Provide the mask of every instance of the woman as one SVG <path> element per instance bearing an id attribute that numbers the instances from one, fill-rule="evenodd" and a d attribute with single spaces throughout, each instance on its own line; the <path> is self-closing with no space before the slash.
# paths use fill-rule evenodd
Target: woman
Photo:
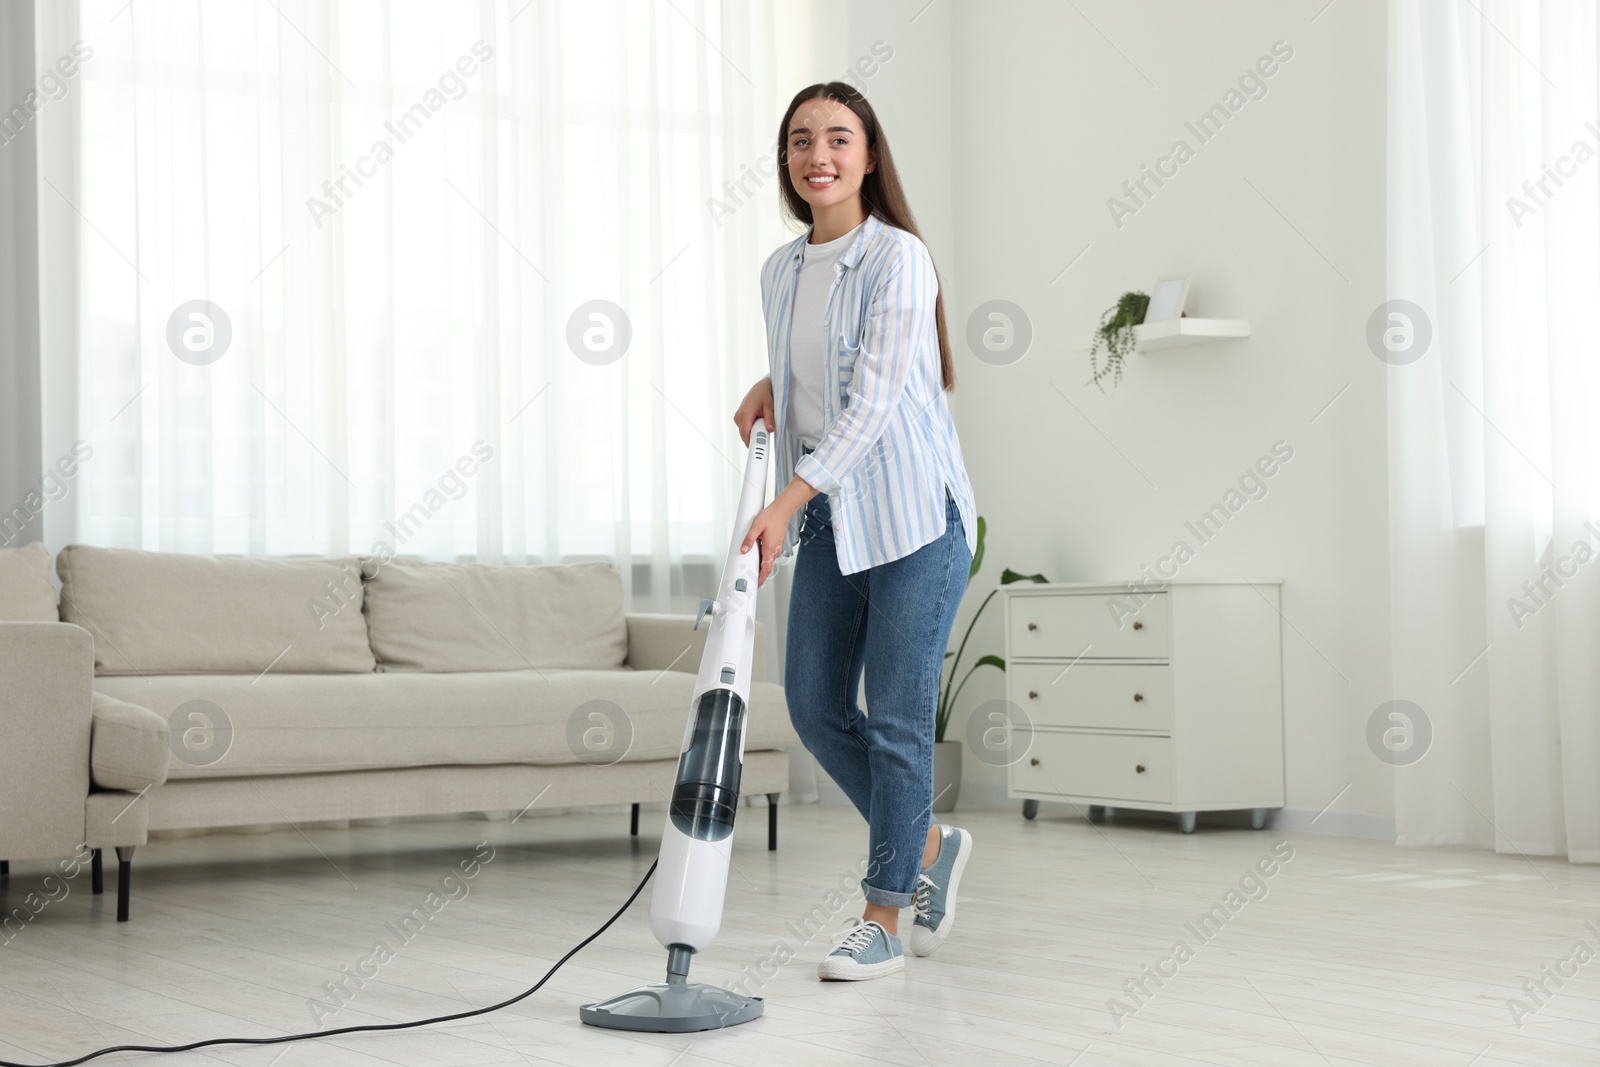
<path id="1" fill-rule="evenodd" d="M 916 909 L 909 947 L 917 956 L 932 953 L 950 933 L 959 881 L 972 847 L 971 833 L 931 821 L 935 711 L 944 654 L 975 551 L 975 502 L 944 391 L 953 386 L 953 365 L 935 268 L 907 207 L 887 143 L 868 101 L 846 83 L 812 85 L 795 96 L 779 130 L 781 211 L 810 226 L 806 235 L 778 249 L 762 267 L 762 295 L 772 373 L 752 387 L 734 416 L 745 443 L 757 416 L 774 428 L 780 492 L 755 518 L 741 551 L 759 546 L 761 584 L 799 542 L 788 624 L 785 691 L 793 724 L 805 745 L 868 821 L 873 864 L 862 881 L 866 909 L 818 968 L 821 979 L 874 979 L 905 967 L 897 920 L 903 907 Z M 865 668 L 866 714 L 855 698 Z"/>

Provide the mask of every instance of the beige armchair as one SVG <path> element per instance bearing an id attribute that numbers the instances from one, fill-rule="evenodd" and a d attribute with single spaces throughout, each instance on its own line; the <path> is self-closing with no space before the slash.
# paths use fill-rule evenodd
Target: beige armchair
<path id="1" fill-rule="evenodd" d="M 152 711 L 93 692 L 94 654 L 91 633 L 65 622 L 0 622 L 0 841 L 0 877 L 9 877 L 9 860 L 78 858 L 64 862 L 61 871 L 75 873 L 88 852 L 94 894 L 103 892 L 102 850 L 114 847 L 119 861 L 118 921 L 128 920 L 131 862 L 135 847 L 146 843 L 149 813 L 145 793 L 166 781 L 169 752 L 167 723 Z M 0 941 L 8 940 L 38 912 L 26 901 L 0 914 Z"/>

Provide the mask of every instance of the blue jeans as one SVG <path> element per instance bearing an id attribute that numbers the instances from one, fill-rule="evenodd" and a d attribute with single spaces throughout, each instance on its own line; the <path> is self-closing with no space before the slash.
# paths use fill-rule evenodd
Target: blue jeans
<path id="1" fill-rule="evenodd" d="M 966 587 L 971 560 L 957 505 L 946 489 L 947 529 L 943 535 L 907 556 L 846 576 L 839 571 L 827 494 L 817 494 L 805 505 L 791 594 L 786 645 L 785 691 L 792 722 L 803 743 L 868 822 L 873 864 L 861 884 L 868 903 L 898 908 L 911 905 L 932 817 L 935 716 L 941 672 L 952 626 Z M 857 695 L 864 668 L 866 676 L 866 712 L 858 706 Z"/>

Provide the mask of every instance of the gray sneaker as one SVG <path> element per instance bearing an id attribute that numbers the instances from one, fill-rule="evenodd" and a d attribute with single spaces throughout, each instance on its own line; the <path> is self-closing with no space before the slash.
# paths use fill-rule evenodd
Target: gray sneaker
<path id="1" fill-rule="evenodd" d="M 940 851 L 933 865 L 920 873 L 913 903 L 916 915 L 909 939 L 911 951 L 919 957 L 930 955 L 946 940 L 953 925 L 958 887 L 965 866 L 972 850 L 972 835 L 965 829 L 942 827 Z"/>
<path id="2" fill-rule="evenodd" d="M 858 980 L 875 978 L 904 970 L 904 956 L 900 940 L 876 922 L 854 918 L 851 925 L 837 939 L 841 944 L 818 965 L 819 978 L 825 980 Z"/>

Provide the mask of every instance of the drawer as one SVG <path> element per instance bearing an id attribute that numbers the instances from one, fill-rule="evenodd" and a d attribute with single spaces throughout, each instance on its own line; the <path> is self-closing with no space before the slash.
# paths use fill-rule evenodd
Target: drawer
<path id="1" fill-rule="evenodd" d="M 1172 737 L 1162 737 L 1065 732 L 1018 732 L 1017 742 L 1032 740 L 1023 757 L 1011 766 L 1011 787 L 1016 792 L 1094 797 L 1112 801 L 1125 799 L 1171 804 L 1174 794 L 1175 747 Z"/>
<path id="2" fill-rule="evenodd" d="M 1137 604 L 1131 596 L 1108 593 L 1045 595 L 1013 595 L 1008 597 L 1011 657 L 1131 657 L 1166 658 L 1169 653 L 1169 593 L 1151 594 L 1134 616 L 1128 614 Z"/>
<path id="3" fill-rule="evenodd" d="M 1012 682 L 1011 698 L 1035 725 L 1051 727 L 1090 727 L 1171 732 L 1173 726 L 1172 667 L 1163 665 L 1076 663 L 1069 666 L 1057 663 L 1012 663 L 1007 670 Z"/>

